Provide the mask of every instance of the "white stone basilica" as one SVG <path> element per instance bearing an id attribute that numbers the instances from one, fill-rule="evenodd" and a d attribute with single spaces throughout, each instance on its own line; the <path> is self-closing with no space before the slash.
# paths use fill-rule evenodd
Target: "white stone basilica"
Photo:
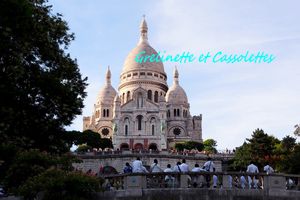
<path id="1" fill-rule="evenodd" d="M 106 73 L 106 83 L 100 91 L 97 97 L 92 116 L 83 118 L 83 130 L 89 129 L 99 133 L 103 137 L 112 138 L 113 144 L 115 149 L 156 149 L 160 150 L 172 148 L 176 142 L 188 141 L 192 140 L 202 142 L 202 115 L 196 116 L 191 116 L 189 111 L 190 107 L 187 96 L 183 88 L 179 84 L 179 74 L 177 69 L 175 68 L 173 76 L 173 85 L 169 88 L 167 84 L 167 76 L 164 70 L 164 66 L 162 62 L 151 62 L 139 63 L 134 60 L 138 53 L 145 51 L 147 55 L 158 54 L 150 45 L 147 36 L 148 28 L 145 19 L 143 19 L 140 26 L 140 39 L 136 47 L 130 52 L 125 61 L 120 77 L 120 81 L 118 94 L 111 84 L 111 73 L 109 67 Z"/>

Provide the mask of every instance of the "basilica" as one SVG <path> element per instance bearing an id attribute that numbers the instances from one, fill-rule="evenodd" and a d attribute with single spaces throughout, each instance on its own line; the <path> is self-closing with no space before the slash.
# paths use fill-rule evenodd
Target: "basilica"
<path id="1" fill-rule="evenodd" d="M 161 150 L 173 148 L 176 142 L 191 141 L 202 142 L 202 115 L 195 116 L 191 116 L 190 111 L 190 107 L 186 93 L 179 83 L 179 72 L 175 66 L 173 76 L 173 83 L 170 88 L 167 84 L 167 75 L 164 70 L 164 66 L 162 62 L 135 62 L 135 56 L 144 51 L 147 55 L 157 54 L 156 50 L 149 45 L 148 38 L 148 27 L 144 18 L 140 25 L 140 38 L 137 45 L 128 55 L 124 63 L 123 69 L 120 75 L 120 83 L 117 92 L 111 84 L 111 73 L 108 67 L 106 74 L 106 81 L 104 85 L 100 90 L 97 97 L 92 115 L 83 118 L 83 130 L 92 130 L 99 133 L 102 137 L 111 138 L 115 149 L 144 149 Z"/>

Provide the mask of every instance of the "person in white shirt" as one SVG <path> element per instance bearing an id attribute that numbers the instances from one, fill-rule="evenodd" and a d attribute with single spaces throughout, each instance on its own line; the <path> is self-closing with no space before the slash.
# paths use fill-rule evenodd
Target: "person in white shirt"
<path id="1" fill-rule="evenodd" d="M 248 173 L 259 173 L 258 167 L 251 162 L 251 163 L 252 164 L 248 165 L 247 170 Z"/>
<path id="2" fill-rule="evenodd" d="M 172 175 L 166 175 L 165 178 L 166 185 L 169 187 L 172 187 L 170 186 L 174 187 L 175 179 Z M 172 167 L 171 169 L 171 164 L 168 164 L 166 169 L 163 171 L 167 173 L 173 172 Z"/>
<path id="3" fill-rule="evenodd" d="M 173 171 L 174 172 L 179 172 L 180 174 L 181 170 L 181 167 L 180 169 L 181 162 L 178 161 L 176 165 L 174 166 Z"/>
<path id="4" fill-rule="evenodd" d="M 251 162 L 251 163 L 252 164 L 248 165 L 247 170 L 248 173 L 259 173 L 258 167 Z M 257 188 L 257 181 L 256 181 L 254 176 L 248 176 L 248 180 L 249 188 L 250 190 L 253 182 L 254 185 L 254 188 Z"/>
<path id="5" fill-rule="evenodd" d="M 150 170 L 152 173 L 161 172 L 163 171 L 158 164 L 158 163 L 157 159 L 154 159 L 154 163 L 151 165 Z"/>
<path id="6" fill-rule="evenodd" d="M 214 172 L 215 168 L 215 166 L 211 158 L 209 157 L 208 156 L 208 161 L 204 163 L 203 167 L 202 167 L 205 171 L 210 172 Z M 209 175 L 206 175 L 206 180 L 208 189 L 210 187 L 211 175 L 207 174 Z"/>
<path id="7" fill-rule="evenodd" d="M 206 164 L 203 165 L 203 169 L 206 171 L 210 172 L 214 172 L 215 167 L 214 163 L 210 157 L 208 157 L 208 161 L 204 163 Z"/>
<path id="8" fill-rule="evenodd" d="M 268 174 L 274 173 L 274 169 L 268 164 L 265 166 L 264 167 L 264 171 Z"/>
<path id="9" fill-rule="evenodd" d="M 186 163 L 186 161 L 187 160 L 183 159 L 181 164 L 180 167 L 181 172 L 189 172 L 189 167 Z"/>
<path id="10" fill-rule="evenodd" d="M 195 166 L 192 170 L 192 172 L 198 172 L 205 171 L 201 168 L 200 168 L 199 164 L 195 164 Z"/>
<path id="11" fill-rule="evenodd" d="M 204 179 L 203 175 L 194 175 L 192 178 L 192 184 L 195 188 L 199 185 L 201 187 L 203 187 Z M 192 172 L 198 172 L 205 171 L 201 168 L 200 168 L 199 164 L 195 164 L 195 166 L 192 170 Z"/>
<path id="12" fill-rule="evenodd" d="M 142 162 L 138 156 L 137 158 L 134 162 L 133 160 L 132 167 L 132 172 L 135 173 L 143 173 L 148 172 L 146 168 L 143 166 Z"/>

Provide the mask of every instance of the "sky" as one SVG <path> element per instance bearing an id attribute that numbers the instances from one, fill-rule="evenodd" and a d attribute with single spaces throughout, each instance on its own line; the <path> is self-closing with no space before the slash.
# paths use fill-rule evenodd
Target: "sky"
<path id="1" fill-rule="evenodd" d="M 53 5 L 53 13 L 61 13 L 68 24 L 71 32 L 75 32 L 75 39 L 68 50 L 73 58 L 77 59 L 80 70 L 83 76 L 88 78 L 87 96 L 84 103 L 83 115 L 77 116 L 68 130 L 82 130 L 82 117 L 91 115 L 98 92 L 105 82 L 105 72 L 109 64 L 112 74 L 112 84 L 117 91 L 119 83 L 119 78 L 126 56 L 136 45 L 139 39 L 139 25 L 143 15 L 146 15 L 149 42 L 154 49 L 174 55 L 184 51 L 200 55 L 201 53 L 221 51 L 225 54 L 243 54 L 247 51 L 255 53 L 259 51 L 274 55 L 275 59 L 270 63 L 201 63 L 197 62 L 183 63 L 165 62 L 164 67 L 168 77 L 168 86 L 172 85 L 172 76 L 175 64 L 179 70 L 180 85 L 185 89 L 190 105 L 190 111 L 192 115 L 202 114 L 203 139 L 213 138 L 217 141 L 218 149 L 232 149 L 242 145 L 246 138 L 250 138 L 254 130 L 258 128 L 262 129 L 267 133 L 281 139 L 287 135 L 292 135 L 295 125 L 300 123 L 300 68 L 299 64 L 300 54 L 300 2 L 296 0 L 275 1 L 267 0 L 234 0 L 222 1 L 213 0 L 209 1 L 201 0 L 155 0 L 151 1 L 141 0 L 112 0 L 108 1 L 92 0 L 49 0 L 49 4 Z"/>

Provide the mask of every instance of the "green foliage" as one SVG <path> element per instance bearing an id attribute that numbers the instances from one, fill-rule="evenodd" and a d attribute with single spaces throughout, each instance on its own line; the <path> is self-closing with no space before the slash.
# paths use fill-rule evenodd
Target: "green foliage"
<path id="1" fill-rule="evenodd" d="M 111 139 L 107 138 L 101 138 L 100 134 L 91 130 L 87 130 L 82 132 L 72 132 L 74 139 L 74 144 L 76 145 L 80 145 L 79 150 L 79 151 L 83 152 L 88 150 L 89 148 L 90 150 L 93 148 L 103 148 L 101 149 L 109 148 L 113 148 L 112 142 Z M 87 146 L 84 146 L 85 145 Z M 77 150 L 78 152 L 78 149 Z"/>
<path id="2" fill-rule="evenodd" d="M 176 143 L 175 145 L 175 149 L 179 151 L 183 151 L 185 148 L 185 147 L 184 143 Z"/>
<path id="3" fill-rule="evenodd" d="M 18 153 L 7 171 L 5 179 L 6 186 L 14 190 L 24 183 L 28 178 L 36 176 L 50 168 L 59 168 L 63 170 L 73 170 L 72 163 L 80 161 L 73 156 L 68 154 L 63 155 L 59 156 L 51 155 L 45 152 L 41 152 L 37 150 L 27 150 L 29 151 L 20 152 Z"/>
<path id="4" fill-rule="evenodd" d="M 265 164 L 273 162 L 272 158 L 273 152 L 276 148 L 276 144 L 280 143 L 280 141 L 276 138 L 267 134 L 261 129 L 257 129 L 252 133 L 252 138 L 246 140 L 248 141 L 250 146 L 249 149 L 251 157 L 252 160 L 256 162 L 259 166 L 259 167 L 263 167 Z"/>
<path id="5" fill-rule="evenodd" d="M 3 180 L 6 174 L 6 172 L 12 163 L 15 157 L 19 150 L 15 145 L 9 144 L 0 144 L 0 180 Z"/>
<path id="6" fill-rule="evenodd" d="M 70 172 L 57 169 L 49 169 L 39 175 L 29 179 L 20 187 L 19 192 L 20 195 L 24 196 L 25 199 L 32 199 L 36 197 L 42 191 L 43 200 L 51 200 L 55 199 L 66 200 L 86 200 L 93 199 L 95 196 L 95 192 L 101 191 L 102 180 L 95 177 L 89 176 L 80 172 Z"/>
<path id="7" fill-rule="evenodd" d="M 236 149 L 235 155 L 232 163 L 230 167 L 235 170 L 238 171 L 246 171 L 246 167 L 249 165 L 252 160 L 250 152 L 250 146 L 249 144 L 245 142 L 244 144 Z"/>
<path id="8" fill-rule="evenodd" d="M 204 146 L 204 151 L 206 151 L 208 153 L 217 153 L 216 147 L 217 145 L 217 141 L 216 141 L 212 139 L 208 139 L 203 142 Z"/>
<path id="9" fill-rule="evenodd" d="M 284 153 L 288 154 L 293 151 L 293 150 L 296 145 L 296 138 L 290 137 L 291 136 L 287 136 L 283 138 L 280 144 L 281 148 Z"/>
<path id="10" fill-rule="evenodd" d="M 56 166 L 56 159 L 50 155 L 44 152 L 40 152 L 36 150 L 31 150 L 27 151 L 18 153 L 14 161 L 7 172 L 5 179 L 6 181 L 6 186 L 10 188 L 16 189 L 17 188 L 21 185 L 30 177 L 37 175 L 41 173 L 52 166 Z"/>
<path id="11" fill-rule="evenodd" d="M 113 148 L 112 140 L 108 138 L 103 138 L 100 140 L 100 144 L 99 148 L 105 149 L 106 148 Z"/>
<path id="12" fill-rule="evenodd" d="M 92 150 L 92 147 L 85 144 L 80 144 L 82 145 L 78 145 L 77 149 L 75 151 L 78 153 L 84 153 Z"/>
<path id="13" fill-rule="evenodd" d="M 202 151 L 204 146 L 202 145 L 204 144 L 194 141 L 186 141 L 188 142 L 178 143 L 175 144 L 175 148 L 179 151 L 183 151 L 185 149 L 189 150 L 196 149 L 199 151 Z"/>
<path id="14" fill-rule="evenodd" d="M 46 4 L 46 0 L 1 0 L 0 5 L 0 86 L 1 99 L 0 112 L 0 143 L 10 143 L 21 148 L 27 149 L 34 148 L 58 153 L 65 152 L 69 150 L 62 137 L 64 133 L 64 126 L 70 125 L 75 116 L 81 113 L 83 106 L 83 100 L 86 95 L 84 91 L 86 84 L 86 78 L 82 79 L 77 63 L 65 51 L 75 36 L 70 32 L 66 22 L 62 19 L 60 14 L 53 14 L 50 6 Z"/>
<path id="15" fill-rule="evenodd" d="M 235 155 L 232 163 L 230 167 L 235 170 L 246 170 L 247 165 L 251 162 L 255 163 L 261 169 L 268 163 L 275 167 L 276 171 L 288 173 L 300 173 L 300 168 L 299 170 L 300 162 L 300 143 L 297 144 L 295 138 L 288 136 L 284 137 L 281 141 L 274 137 L 270 136 L 260 129 L 256 129 L 252 134 L 252 138 L 248 139 L 244 144 L 236 149 Z"/>
<path id="16" fill-rule="evenodd" d="M 295 138 L 288 136 L 287 136 L 282 139 L 279 148 L 280 146 L 279 151 L 276 152 L 279 154 L 280 158 L 276 164 L 276 168 L 280 171 L 288 173 L 300 174 L 300 167 L 299 169 L 300 163 L 300 144 L 297 144 Z"/>

